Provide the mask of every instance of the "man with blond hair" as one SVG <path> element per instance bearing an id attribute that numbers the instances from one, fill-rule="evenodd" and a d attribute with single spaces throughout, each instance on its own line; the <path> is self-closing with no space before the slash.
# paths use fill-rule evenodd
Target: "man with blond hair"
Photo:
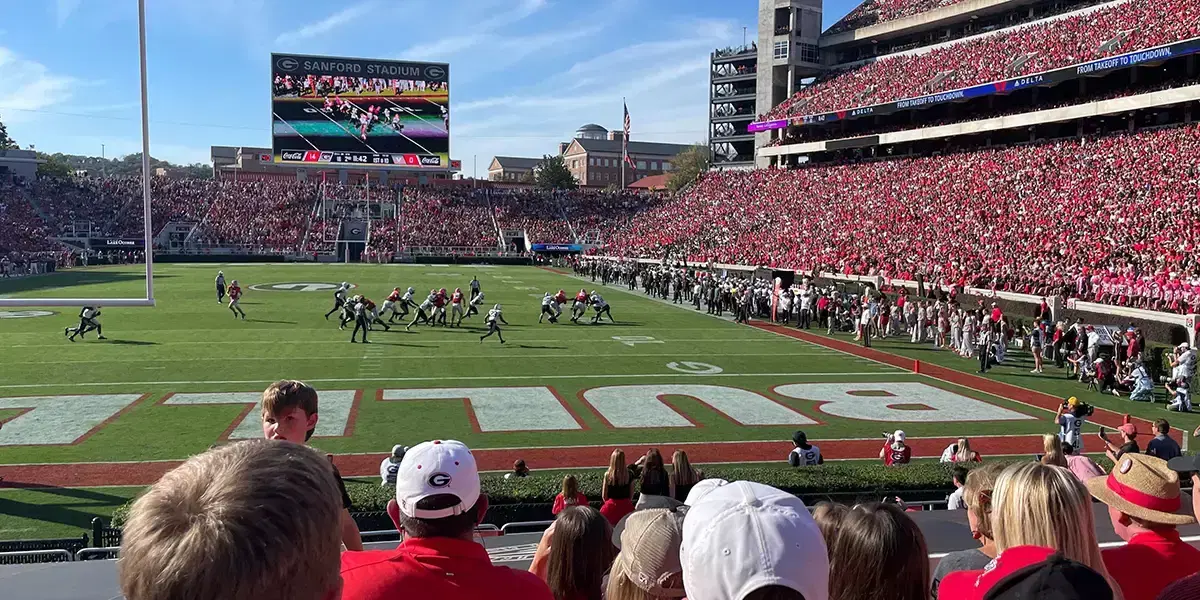
<path id="1" fill-rule="evenodd" d="M 165 475 L 133 504 L 125 529 L 118 567 L 121 591 L 128 600 L 339 600 L 342 586 L 339 570 L 341 505 L 330 464 L 317 451 L 285 441 L 255 440 L 228 444 L 192 458 Z"/>

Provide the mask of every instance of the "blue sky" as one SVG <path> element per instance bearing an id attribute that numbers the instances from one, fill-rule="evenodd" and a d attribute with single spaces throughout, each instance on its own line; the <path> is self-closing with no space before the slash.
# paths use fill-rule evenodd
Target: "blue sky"
<path id="1" fill-rule="evenodd" d="M 595 122 L 610 128 L 620 126 L 622 96 L 627 98 L 633 122 L 633 139 L 688 143 L 704 140 L 707 97 L 707 55 L 713 48 L 742 43 L 744 26 L 753 40 L 757 3 L 752 0 L 351 0 L 328 2 L 307 0 L 147 0 L 152 155 L 176 162 L 208 162 L 210 145 L 269 146 L 269 53 L 273 51 L 450 62 L 451 68 L 451 153 L 470 175 L 475 155 L 482 174 L 493 155 L 539 156 L 553 151 L 581 124 Z M 136 0 L 0 0 L 0 115 L 13 139 L 42 151 L 100 155 L 102 143 L 109 157 L 140 151 Z M 857 4 L 853 0 L 826 0 L 824 16 L 826 27 Z"/>

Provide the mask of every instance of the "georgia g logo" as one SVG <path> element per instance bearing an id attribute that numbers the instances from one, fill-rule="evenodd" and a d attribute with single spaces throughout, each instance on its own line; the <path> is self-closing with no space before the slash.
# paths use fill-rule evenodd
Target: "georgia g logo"
<path id="1" fill-rule="evenodd" d="M 431 475 L 427 480 L 430 486 L 436 488 L 444 488 L 451 484 L 451 478 L 449 474 L 439 472 Z"/>

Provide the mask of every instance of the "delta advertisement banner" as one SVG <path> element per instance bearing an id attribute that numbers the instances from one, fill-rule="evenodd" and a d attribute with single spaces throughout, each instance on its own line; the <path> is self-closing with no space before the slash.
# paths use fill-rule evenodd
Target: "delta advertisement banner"
<path id="1" fill-rule="evenodd" d="M 784 128 L 790 125 L 803 125 L 827 123 L 867 116 L 892 114 L 900 111 L 998 94 L 1005 94 L 1032 86 L 1051 85 L 1080 77 L 1104 74 L 1114 70 L 1130 67 L 1145 63 L 1166 60 L 1200 52 L 1200 38 L 1151 49 L 1138 51 L 1032 75 L 940 93 L 871 106 L 784 119 L 751 123 L 747 128 L 750 133 Z"/>
<path id="2" fill-rule="evenodd" d="M 450 169 L 449 64 L 280 54 L 271 54 L 271 70 L 273 163 L 295 166 L 389 167 L 411 169 Z"/>

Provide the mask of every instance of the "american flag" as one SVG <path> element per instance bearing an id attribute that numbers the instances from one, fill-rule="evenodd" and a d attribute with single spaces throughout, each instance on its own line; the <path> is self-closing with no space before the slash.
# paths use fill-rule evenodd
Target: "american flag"
<path id="1" fill-rule="evenodd" d="M 623 100 L 624 117 L 623 122 L 624 131 L 623 140 L 623 155 L 624 159 L 631 167 L 636 169 L 634 162 L 628 153 L 628 142 L 630 134 L 631 124 L 630 116 L 627 105 Z"/>

